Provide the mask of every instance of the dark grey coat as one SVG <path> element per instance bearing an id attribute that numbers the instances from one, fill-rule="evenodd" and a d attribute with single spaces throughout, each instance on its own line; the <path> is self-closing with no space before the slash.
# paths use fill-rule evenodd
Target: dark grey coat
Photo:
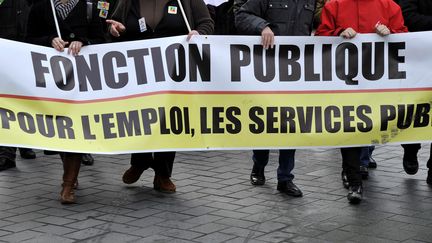
<path id="1" fill-rule="evenodd" d="M 247 0 L 235 14 L 235 23 L 238 34 L 244 34 L 259 35 L 266 26 L 270 27 L 275 35 L 296 36 L 307 36 L 311 34 L 313 22 L 316 0 Z"/>

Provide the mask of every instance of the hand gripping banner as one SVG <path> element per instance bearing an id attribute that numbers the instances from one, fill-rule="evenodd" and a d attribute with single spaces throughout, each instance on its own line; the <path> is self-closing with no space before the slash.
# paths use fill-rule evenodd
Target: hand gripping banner
<path id="1" fill-rule="evenodd" d="M 233 149 L 336 147 L 376 144 L 432 142 L 431 116 L 432 92 L 432 49 L 424 47 L 432 45 L 432 32 L 389 35 L 383 38 L 373 34 L 358 35 L 354 40 L 348 41 L 338 37 L 277 37 L 274 49 L 262 50 L 259 36 L 196 36 L 188 43 L 185 36 L 139 41 L 87 46 L 76 57 L 48 48 L 0 39 L 0 145 L 67 151 L 98 153 L 126 153 L 143 151 L 204 150 Z"/>

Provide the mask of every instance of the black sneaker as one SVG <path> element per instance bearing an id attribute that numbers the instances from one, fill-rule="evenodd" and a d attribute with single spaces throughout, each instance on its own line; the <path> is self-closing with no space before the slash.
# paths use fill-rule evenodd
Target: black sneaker
<path id="1" fill-rule="evenodd" d="M 360 166 L 360 174 L 363 180 L 364 179 L 368 179 L 368 168 L 364 166 Z"/>
<path id="2" fill-rule="evenodd" d="M 93 165 L 94 163 L 94 159 L 91 154 L 82 154 L 82 164 L 89 166 Z"/>
<path id="3" fill-rule="evenodd" d="M 417 157 L 413 158 L 405 158 L 404 156 L 403 163 L 403 167 L 406 173 L 410 175 L 413 175 L 417 173 L 419 166 L 418 162 Z"/>
<path id="4" fill-rule="evenodd" d="M 347 189 L 349 188 L 349 184 L 347 176 L 344 170 L 342 170 L 341 174 L 342 184 L 343 182 L 343 187 Z"/>
<path id="5" fill-rule="evenodd" d="M 45 155 L 55 155 L 60 153 L 58 151 L 44 150 L 43 153 Z"/>
<path id="6" fill-rule="evenodd" d="M 361 185 L 359 186 L 351 186 L 349 187 L 349 191 L 347 195 L 347 197 L 348 201 L 352 204 L 357 204 L 361 202 L 362 198 L 363 189 Z"/>
<path id="7" fill-rule="evenodd" d="M 427 179 L 426 180 L 427 184 L 432 186 L 432 169 L 429 169 L 428 172 Z"/>
<path id="8" fill-rule="evenodd" d="M 12 168 L 15 168 L 16 166 L 16 165 L 15 161 L 4 157 L 0 157 L 0 171 L 5 170 Z"/>
<path id="9" fill-rule="evenodd" d="M 250 181 L 252 185 L 264 185 L 265 183 L 265 181 L 264 168 L 258 168 L 258 167 L 254 165 L 252 169 L 250 177 Z"/>
<path id="10" fill-rule="evenodd" d="M 370 157 L 370 161 L 368 165 L 368 168 L 374 169 L 377 168 L 377 164 L 374 158 Z"/>
<path id="11" fill-rule="evenodd" d="M 36 158 L 36 154 L 32 149 L 24 148 L 19 148 L 20 156 L 24 159 L 34 159 Z"/>
<path id="12" fill-rule="evenodd" d="M 282 182 L 278 182 L 277 186 L 277 190 L 290 196 L 297 197 L 302 197 L 302 191 L 291 181 L 284 181 Z"/>

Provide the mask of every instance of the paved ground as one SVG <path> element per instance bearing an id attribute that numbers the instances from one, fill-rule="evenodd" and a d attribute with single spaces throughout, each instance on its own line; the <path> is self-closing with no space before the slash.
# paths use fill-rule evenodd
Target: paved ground
<path id="1" fill-rule="evenodd" d="M 82 167 L 79 179 L 81 188 L 77 191 L 78 205 L 62 206 L 58 201 L 62 168 L 58 156 L 45 156 L 39 150 L 37 160 L 18 160 L 16 169 L 0 172 L 0 242 L 195 242 L 432 242 L 432 190 L 425 182 L 427 172 L 425 164 L 429 146 L 425 146 L 421 153 L 421 168 L 416 176 L 408 176 L 403 171 L 401 161 L 402 149 L 398 146 L 379 146 L 374 153 L 379 168 L 370 172 L 370 179 L 365 182 L 366 190 L 362 204 L 355 206 L 348 204 L 345 190 L 340 183 L 340 153 L 335 149 L 297 150 L 296 182 L 304 192 L 304 198 L 291 198 L 277 192 L 275 174 L 277 153 L 272 153 L 272 161 L 266 169 L 268 181 L 263 187 L 251 187 L 249 180 L 251 151 L 201 152 L 178 153 L 173 177 L 178 189 L 177 193 L 169 195 L 156 192 L 152 189 L 153 171 L 146 171 L 141 181 L 132 186 L 126 186 L 121 181 L 121 175 L 128 166 L 129 155 L 107 156 L 97 155 L 95 165 L 90 167 Z"/>

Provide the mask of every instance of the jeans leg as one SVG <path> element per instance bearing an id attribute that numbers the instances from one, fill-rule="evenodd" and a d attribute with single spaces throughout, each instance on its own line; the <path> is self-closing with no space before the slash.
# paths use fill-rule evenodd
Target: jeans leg
<path id="1" fill-rule="evenodd" d="M 277 170 L 277 177 L 279 182 L 290 181 L 294 180 L 294 175 L 291 173 L 294 168 L 295 162 L 295 151 L 297 150 L 290 149 L 288 150 L 279 150 L 279 166 Z"/>
<path id="2" fill-rule="evenodd" d="M 132 155 L 131 153 L 131 158 L 130 163 L 132 166 L 141 168 L 144 167 L 149 168 L 147 167 L 152 167 L 153 163 L 153 157 L 152 153 L 133 153 Z"/>
<path id="3" fill-rule="evenodd" d="M 265 167 L 268 163 L 269 159 L 269 150 L 253 150 L 253 158 L 254 166 L 255 166 L 261 169 Z"/>
<path id="4" fill-rule="evenodd" d="M 375 146 L 370 146 L 368 147 L 369 149 L 369 158 L 371 158 L 374 150 L 375 150 Z"/>
<path id="5" fill-rule="evenodd" d="M 343 163 L 343 168 L 347 175 L 348 180 L 350 185 L 353 186 L 357 186 L 362 184 L 360 172 L 360 155 L 362 147 L 350 147 L 346 148 L 341 148 L 342 159 Z"/>
<path id="6" fill-rule="evenodd" d="M 171 177 L 173 168 L 173 165 L 175 157 L 176 152 L 155 152 L 154 155 L 154 165 L 153 167 L 155 171 L 155 174 L 160 176 L 167 177 Z"/>
<path id="7" fill-rule="evenodd" d="M 365 147 L 361 147 L 360 159 L 361 165 L 361 166 L 368 167 L 370 160 L 370 156 L 369 147 L 367 146 Z"/>

